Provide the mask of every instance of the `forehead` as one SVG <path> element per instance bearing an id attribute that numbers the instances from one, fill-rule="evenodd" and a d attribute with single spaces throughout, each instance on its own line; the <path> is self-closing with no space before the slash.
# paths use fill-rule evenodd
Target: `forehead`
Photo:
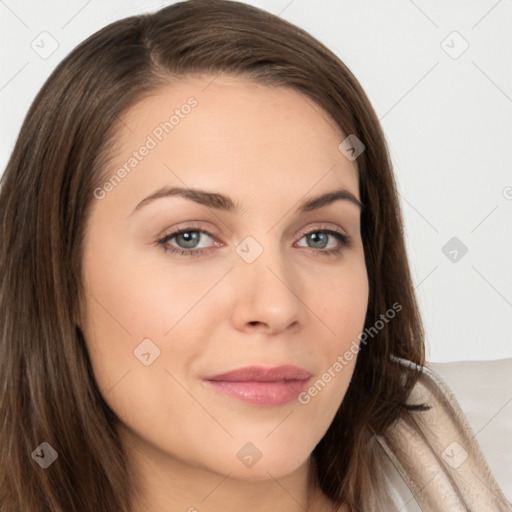
<path id="1" fill-rule="evenodd" d="M 124 183 L 123 188 L 131 188 L 134 194 L 148 190 L 153 184 L 175 183 L 181 186 L 199 186 L 205 189 L 216 188 L 219 184 L 240 196 L 250 196 L 251 192 L 263 189 L 284 192 L 275 188 L 286 185 L 286 192 L 295 196 L 301 196 L 314 187 L 319 191 L 341 185 L 358 195 L 357 165 L 345 158 L 338 148 L 345 136 L 327 112 L 311 99 L 290 88 L 263 85 L 241 77 L 223 76 L 204 76 L 178 80 L 159 89 L 123 114 L 120 127 L 114 142 L 115 156 L 110 169 L 111 173 L 130 160 L 134 165 Z M 144 146 L 149 148 L 142 157 L 138 154 Z"/>

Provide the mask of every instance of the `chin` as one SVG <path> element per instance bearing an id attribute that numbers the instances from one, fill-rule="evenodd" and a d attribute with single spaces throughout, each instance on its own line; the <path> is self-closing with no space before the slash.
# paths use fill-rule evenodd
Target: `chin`
<path id="1" fill-rule="evenodd" d="M 297 471 L 301 466 L 307 462 L 307 459 L 299 461 L 295 464 L 285 460 L 279 461 L 268 461 L 265 465 L 261 459 L 256 465 L 251 468 L 245 468 L 239 467 L 230 469 L 226 468 L 228 472 L 220 472 L 224 475 L 230 473 L 230 478 L 245 481 L 265 481 L 271 479 L 280 479 Z M 286 460 L 286 455 L 282 457 Z"/>
<path id="2" fill-rule="evenodd" d="M 224 475 L 229 474 L 231 478 L 249 481 L 262 481 L 274 478 L 281 478 L 294 472 L 306 464 L 311 454 L 308 451 L 303 453 L 297 449 L 291 450 L 278 449 L 272 446 L 263 447 L 259 449 L 251 443 L 241 443 L 237 442 L 236 450 L 227 456 L 213 453 L 209 454 L 212 459 L 205 462 L 208 467 L 215 472 Z"/>

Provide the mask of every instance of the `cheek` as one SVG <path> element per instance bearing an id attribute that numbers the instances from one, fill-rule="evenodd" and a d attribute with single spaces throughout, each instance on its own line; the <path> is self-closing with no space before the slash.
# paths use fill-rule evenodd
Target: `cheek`
<path id="1" fill-rule="evenodd" d="M 318 317 L 319 323 L 323 325 L 321 340 L 323 341 L 323 350 L 332 357 L 347 349 L 363 329 L 368 304 L 369 292 L 368 278 L 363 255 L 356 257 L 350 258 L 335 271 L 331 269 L 325 269 L 323 279 L 318 276 L 314 279 L 307 280 L 307 290 L 308 304 Z M 329 283 L 322 286 L 318 284 L 322 282 Z"/>
<path id="2" fill-rule="evenodd" d="M 229 269 L 216 267 L 207 272 L 198 272 L 191 266 L 176 272 L 177 265 L 170 266 L 159 252 L 157 258 L 146 258 L 131 253 L 130 249 L 114 251 L 114 244 L 109 244 L 105 237 L 100 249 L 85 255 L 83 268 L 86 297 L 82 325 L 96 381 L 110 406 L 115 410 L 114 398 L 125 385 L 129 387 L 130 402 L 144 404 L 148 410 L 152 408 L 151 399 L 169 392 L 170 376 L 163 370 L 168 370 L 181 381 L 194 360 L 200 355 L 205 343 L 205 333 L 209 332 L 208 326 L 218 320 L 218 310 L 216 306 L 223 296 L 217 294 L 205 295 Z M 131 389 L 131 382 L 137 383 L 137 389 Z"/>
<path id="3" fill-rule="evenodd" d="M 339 272 L 332 272 L 328 275 L 330 286 L 316 287 L 313 281 L 309 282 L 308 298 L 311 309 L 318 313 L 318 328 L 324 334 L 317 336 L 315 345 L 310 347 L 310 357 L 317 358 L 321 354 L 322 367 L 316 379 L 299 399 L 301 404 L 311 409 L 311 415 L 333 418 L 343 399 L 350 383 L 359 351 L 360 342 L 359 337 L 364 328 L 369 296 L 369 287 L 367 273 L 363 256 L 349 261 L 345 267 L 340 267 Z"/>
<path id="4" fill-rule="evenodd" d="M 194 447 L 185 441 L 182 426 L 185 422 L 192 438 L 196 434 L 194 425 L 180 419 L 184 410 L 192 417 L 200 417 L 204 412 L 185 390 L 187 369 L 200 353 L 206 315 L 212 315 L 205 308 L 192 308 L 204 292 L 205 280 L 190 281 L 181 276 L 169 276 L 169 270 L 156 265 L 143 264 L 119 253 L 115 261 L 97 254 L 84 265 L 86 296 L 83 329 L 95 378 L 103 398 L 121 421 L 121 432 L 125 431 L 125 425 L 143 439 L 148 439 L 172 452 L 181 445 L 180 457 L 184 459 L 190 457 Z"/>
<path id="5" fill-rule="evenodd" d="M 127 250 L 122 253 L 118 252 L 115 260 L 108 257 L 109 248 L 105 248 L 105 252 L 95 256 L 94 260 L 85 265 L 86 285 L 89 291 L 89 300 L 92 305 L 93 316 L 97 315 L 103 325 L 115 323 L 126 333 L 130 333 L 134 340 L 152 336 L 159 338 L 165 336 L 184 320 L 188 321 L 189 316 L 198 306 L 204 317 L 212 316 L 214 312 L 200 307 L 203 299 L 230 268 L 228 264 L 203 265 L 203 269 L 197 267 L 197 262 L 184 262 L 182 267 L 171 263 L 172 259 L 156 248 L 150 257 Z"/>

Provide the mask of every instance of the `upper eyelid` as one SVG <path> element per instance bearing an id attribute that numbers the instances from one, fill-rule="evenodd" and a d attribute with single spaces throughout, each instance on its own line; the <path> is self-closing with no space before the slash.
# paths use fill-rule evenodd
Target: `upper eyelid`
<path id="1" fill-rule="evenodd" d="M 159 238 L 162 238 L 178 234 L 183 232 L 194 231 L 204 232 L 211 236 L 216 236 L 215 234 L 218 230 L 207 228 L 196 223 L 193 221 L 189 222 L 183 222 L 172 228 L 164 230 L 162 234 Z"/>
<path id="2" fill-rule="evenodd" d="M 193 220 L 189 222 L 184 222 L 180 223 L 174 228 L 165 230 L 162 236 L 170 235 L 188 231 L 195 231 L 206 232 L 207 234 L 215 236 L 218 230 L 205 227 L 199 224 L 195 224 Z M 339 226 L 334 225 L 334 223 L 322 222 L 317 222 L 316 225 L 313 221 L 314 226 L 307 227 L 300 230 L 299 229 L 299 233 L 307 233 L 311 231 L 318 230 L 330 230 L 343 232 L 347 231 Z"/>

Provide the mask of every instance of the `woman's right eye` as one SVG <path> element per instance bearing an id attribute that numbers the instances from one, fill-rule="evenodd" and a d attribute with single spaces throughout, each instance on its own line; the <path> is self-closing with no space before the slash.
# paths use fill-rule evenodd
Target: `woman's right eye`
<path id="1" fill-rule="evenodd" d="M 207 246 L 199 246 L 202 239 L 207 238 L 214 240 L 211 234 L 204 230 L 185 228 L 168 234 L 158 241 L 158 243 L 165 251 L 183 255 L 188 255 L 192 256 L 206 253 L 208 248 Z"/>

